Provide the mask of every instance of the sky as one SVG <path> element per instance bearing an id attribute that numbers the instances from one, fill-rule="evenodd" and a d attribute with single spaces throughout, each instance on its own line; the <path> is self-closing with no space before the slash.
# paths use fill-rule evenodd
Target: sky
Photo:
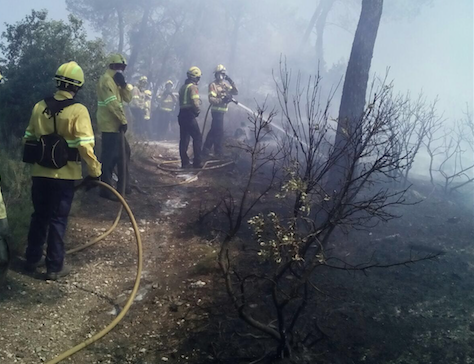
<path id="1" fill-rule="evenodd" d="M 460 117 L 466 104 L 473 105 L 473 55 L 474 51 L 473 0 L 433 0 L 433 4 L 422 8 L 420 14 L 412 18 L 399 21 L 382 20 L 377 39 L 371 71 L 383 76 L 388 66 L 390 69 L 389 78 L 394 80 L 397 89 L 401 91 L 409 90 L 415 94 L 422 90 L 429 99 L 438 95 L 440 99 L 439 107 L 452 117 Z M 7 11 L 0 12 L 0 33 L 5 30 L 4 22 L 13 23 L 20 20 L 34 8 L 38 9 L 43 8 L 47 9 L 51 18 L 60 19 L 67 17 L 65 1 L 57 0 L 23 0 L 19 2 L 9 2 Z M 325 35 L 325 52 L 326 62 L 330 64 L 349 57 L 353 34 L 336 26 L 328 26 Z M 314 10 L 303 9 L 302 14 L 309 18 Z M 8 0 L 0 0 L 1 4 Z"/>

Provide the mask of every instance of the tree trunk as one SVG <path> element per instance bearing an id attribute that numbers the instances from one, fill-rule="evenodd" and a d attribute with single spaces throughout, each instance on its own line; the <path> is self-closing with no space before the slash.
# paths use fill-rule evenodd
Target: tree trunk
<path id="1" fill-rule="evenodd" d="M 320 1 L 308 25 L 305 32 L 300 45 L 299 52 L 303 51 L 304 48 L 307 43 L 313 29 L 314 29 L 315 25 L 320 13 L 321 13 L 322 7 L 324 0 L 320 0 Z"/>
<path id="2" fill-rule="evenodd" d="M 324 50 L 323 46 L 324 42 L 324 32 L 328 15 L 330 11 L 334 4 L 334 0 L 321 0 L 322 8 L 320 14 L 317 19 L 315 27 L 316 27 L 317 38 L 315 44 L 316 56 L 320 65 L 321 70 L 325 71 Z"/>
<path id="3" fill-rule="evenodd" d="M 229 64 L 228 66 L 232 73 L 233 72 L 235 68 L 237 52 L 238 39 L 239 31 L 241 26 L 242 16 L 243 11 L 242 10 L 242 5 L 240 4 L 235 18 L 234 20 L 234 24 L 231 36 L 231 43 L 230 45 L 231 47 L 230 51 Z"/>
<path id="4" fill-rule="evenodd" d="M 143 41 L 145 34 L 150 14 L 151 5 L 145 6 L 143 15 L 140 24 L 139 30 L 134 37 L 134 41 L 131 45 L 131 53 L 128 66 L 129 73 L 132 77 L 135 70 L 135 65 L 142 47 Z"/>
<path id="5" fill-rule="evenodd" d="M 365 106 L 366 94 L 372 57 L 376 38 L 383 8 L 383 0 L 363 0 L 361 13 L 354 39 L 345 77 L 339 114 L 335 145 L 336 150 L 343 150 L 346 146 L 345 131 L 351 132 L 353 126 L 357 124 L 362 116 Z M 350 158 L 342 158 L 337 166 L 333 168 L 330 180 L 331 190 L 339 191 L 347 177 L 347 162 Z"/>
<path id="6" fill-rule="evenodd" d="M 124 24 L 122 6 L 118 5 L 116 11 L 117 9 L 118 24 L 119 40 L 118 49 L 118 53 L 122 54 L 123 53 L 124 41 Z"/>

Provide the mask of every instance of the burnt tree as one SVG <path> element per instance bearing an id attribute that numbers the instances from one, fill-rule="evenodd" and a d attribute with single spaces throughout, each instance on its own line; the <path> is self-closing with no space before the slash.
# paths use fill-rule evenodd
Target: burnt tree
<path id="1" fill-rule="evenodd" d="M 344 83 L 339 111 L 339 115 L 335 143 L 336 149 L 344 149 L 345 144 L 347 144 L 347 136 L 353 132 L 353 128 L 363 116 L 364 111 L 369 73 L 375 43 L 383 8 L 383 0 L 363 0 L 361 13 L 354 39 L 346 73 Z M 344 185 L 344 181 L 347 177 L 347 163 L 352 157 L 347 155 L 347 158 L 342 160 L 333 170 L 330 180 L 330 186 L 331 190 L 338 190 Z"/>

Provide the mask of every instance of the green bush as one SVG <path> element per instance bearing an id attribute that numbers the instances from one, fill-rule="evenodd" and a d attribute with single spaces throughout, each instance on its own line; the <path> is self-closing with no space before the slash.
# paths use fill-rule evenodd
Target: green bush
<path id="1" fill-rule="evenodd" d="M 96 91 L 96 85 L 99 78 L 105 69 L 105 55 L 103 42 L 99 40 L 88 40 L 81 20 L 69 15 L 68 22 L 47 20 L 47 11 L 33 11 L 25 19 L 15 24 L 8 24 L 6 30 L 3 34 L 0 49 L 6 59 L 1 60 L 2 66 L 2 74 L 8 79 L 0 88 L 0 139 L 3 145 L 4 140 L 13 136 L 20 139 L 27 127 L 33 105 L 46 96 L 52 95 L 55 90 L 55 85 L 52 79 L 58 67 L 63 63 L 74 60 L 83 68 L 85 76 L 85 85 L 78 94 L 77 99 L 89 109 L 91 116 L 95 117 L 97 104 Z"/>
<path id="2" fill-rule="evenodd" d="M 21 254 L 24 250 L 26 243 L 31 213 L 33 212 L 30 193 L 31 187 L 30 166 L 21 162 L 21 144 L 10 143 L 11 147 L 8 151 L 4 150 L 0 150 L 0 171 L 2 178 L 2 190 L 6 205 L 10 228 L 12 235 L 12 244 L 11 248 L 14 253 Z"/>

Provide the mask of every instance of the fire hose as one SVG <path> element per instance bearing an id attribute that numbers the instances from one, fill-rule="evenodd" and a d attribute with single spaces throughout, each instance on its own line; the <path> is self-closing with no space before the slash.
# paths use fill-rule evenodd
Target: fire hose
<path id="1" fill-rule="evenodd" d="M 117 317 L 102 330 L 91 337 L 59 355 L 45 364 L 55 364 L 69 357 L 100 339 L 112 330 L 124 317 L 130 308 L 138 291 L 143 265 L 143 251 L 141 238 L 136 220 L 129 206 L 123 197 L 113 188 L 104 182 L 98 181 L 93 182 L 100 186 L 107 189 L 116 196 L 121 204 L 121 207 L 117 217 L 112 226 L 108 231 L 92 241 L 77 249 L 73 249 L 67 252 L 68 253 L 76 252 L 94 244 L 109 235 L 117 225 L 123 208 L 124 208 L 128 215 L 134 231 L 137 244 L 137 271 L 134 285 L 131 293 L 125 305 Z"/>

